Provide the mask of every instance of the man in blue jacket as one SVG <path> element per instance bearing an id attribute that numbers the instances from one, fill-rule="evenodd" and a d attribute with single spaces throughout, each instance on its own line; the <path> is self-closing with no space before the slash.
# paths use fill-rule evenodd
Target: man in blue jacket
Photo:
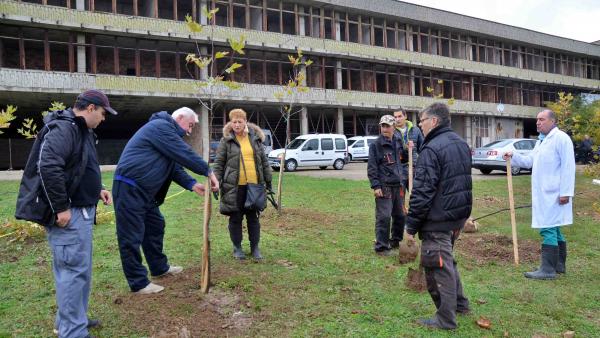
<path id="1" fill-rule="evenodd" d="M 169 265 L 166 256 L 163 252 L 163 243 L 165 222 L 159 207 L 164 201 L 171 182 L 175 182 L 184 188 L 203 196 L 205 186 L 199 183 L 185 171 L 184 167 L 200 175 L 208 176 L 211 181 L 213 191 L 218 191 L 219 183 L 207 164 L 182 138 L 189 133 L 198 121 L 198 117 L 194 111 L 184 106 L 170 115 L 164 111 L 153 114 L 149 122 L 137 131 L 127 144 L 119 160 L 115 174 L 113 188 L 118 243 L 123 269 L 131 291 L 140 294 L 150 294 L 162 291 L 165 287 L 149 282 L 146 268 L 142 265 L 141 246 L 152 276 L 160 276 L 180 273 L 184 268 Z"/>
<path id="2" fill-rule="evenodd" d="M 55 328 L 59 337 L 89 337 L 88 328 L 99 326 L 99 321 L 86 318 L 90 292 L 92 272 L 92 235 L 97 203 L 100 198 L 107 205 L 112 203 L 111 193 L 103 188 L 101 182 L 101 174 L 95 146 L 96 140 L 93 130 L 105 119 L 107 113 L 117 114 L 110 106 L 107 96 L 98 90 L 88 90 L 78 96 L 73 107 L 62 111 L 53 111 L 44 117 L 44 126 L 37 135 L 24 171 L 18 195 L 15 218 L 39 223 L 45 227 L 53 258 L 52 267 L 55 281 L 57 310 Z"/>

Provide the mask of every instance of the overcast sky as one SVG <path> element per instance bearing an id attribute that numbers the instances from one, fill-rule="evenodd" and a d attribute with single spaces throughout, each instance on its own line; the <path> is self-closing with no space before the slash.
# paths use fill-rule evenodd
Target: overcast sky
<path id="1" fill-rule="evenodd" d="M 401 0 L 408 2 L 488 20 L 534 30 L 541 32 L 582 41 L 589 42 L 600 40 L 600 0 L 472 0 Z"/>

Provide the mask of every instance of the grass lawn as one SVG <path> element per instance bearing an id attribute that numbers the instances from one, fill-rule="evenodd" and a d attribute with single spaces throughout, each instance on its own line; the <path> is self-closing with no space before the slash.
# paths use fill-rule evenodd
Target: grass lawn
<path id="1" fill-rule="evenodd" d="M 516 210 L 522 262 L 517 268 L 512 263 L 512 245 L 503 236 L 510 238 L 510 220 L 508 211 L 482 219 L 480 233 L 463 235 L 456 248 L 465 293 L 471 299 L 472 315 L 458 317 L 459 328 L 452 332 L 433 331 L 416 326 L 415 319 L 432 315 L 434 306 L 427 293 L 417 293 L 404 286 L 408 267 L 398 265 L 396 257 L 378 257 L 371 251 L 374 234 L 374 202 L 367 181 L 310 178 L 291 174 L 284 179 L 284 215 L 279 217 L 269 208 L 261 217 L 262 228 L 261 247 L 265 259 L 262 263 L 233 261 L 226 219 L 214 208 L 211 229 L 212 288 L 208 296 L 199 292 L 202 239 L 202 201 L 189 191 L 169 199 L 161 209 L 167 221 L 165 251 L 172 263 L 186 268 L 183 274 L 156 281 L 167 288 L 160 294 L 141 298 L 130 294 L 121 269 L 113 219 L 110 214 L 100 216 L 94 235 L 94 264 L 90 316 L 103 320 L 103 328 L 90 332 L 101 337 L 175 336 L 189 331 L 192 336 L 246 336 L 475 337 L 525 337 L 538 336 L 557 337 L 570 330 L 580 337 L 598 336 L 600 331 L 600 225 L 600 216 L 592 211 L 591 204 L 599 200 L 600 187 L 590 185 L 591 179 L 578 175 L 575 204 L 575 225 L 563 229 L 569 244 L 567 274 L 554 281 L 534 281 L 525 279 L 522 274 L 537 265 L 540 236 L 530 226 L 530 209 Z M 24 241 L 10 241 L 15 235 L 0 237 L 0 337 L 51 337 L 55 305 L 50 253 L 43 234 Z M 506 181 L 502 179 L 474 181 L 474 218 L 508 206 Z M 11 232 L 18 182 L 0 181 L 0 236 Z M 516 205 L 530 204 L 530 175 L 514 177 Z M 475 322 L 481 315 L 493 322 L 490 330 L 480 329 Z M 243 244 L 246 252 L 250 250 L 245 231 Z M 172 185 L 169 195 L 181 191 L 180 187 Z M 112 173 L 104 173 L 104 182 L 111 182 Z M 99 213 L 113 210 L 100 205 Z"/>

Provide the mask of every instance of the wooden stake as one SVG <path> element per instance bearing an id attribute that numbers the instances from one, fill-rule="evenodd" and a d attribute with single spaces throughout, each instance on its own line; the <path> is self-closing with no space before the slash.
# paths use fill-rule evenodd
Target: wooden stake
<path id="1" fill-rule="evenodd" d="M 516 221 L 514 201 L 513 192 L 513 188 L 511 166 L 511 160 L 509 157 L 506 162 L 507 177 L 509 197 L 509 203 L 511 220 L 512 230 L 512 236 L 514 253 L 514 257 L 515 265 L 519 265 L 519 257 L 517 236 Z"/>
<path id="2" fill-rule="evenodd" d="M 212 197 L 211 196 L 211 183 L 210 179 L 207 179 L 206 190 L 205 189 L 204 212 L 203 235 L 203 253 L 202 258 L 201 281 L 201 291 L 206 294 L 209 290 L 210 282 L 210 248 L 209 229 L 209 225 L 211 214 Z"/>
<path id="3" fill-rule="evenodd" d="M 413 185 L 413 154 L 411 149 L 409 147 L 408 156 L 408 189 L 406 190 L 405 199 L 405 207 L 408 212 L 408 208 Z"/>

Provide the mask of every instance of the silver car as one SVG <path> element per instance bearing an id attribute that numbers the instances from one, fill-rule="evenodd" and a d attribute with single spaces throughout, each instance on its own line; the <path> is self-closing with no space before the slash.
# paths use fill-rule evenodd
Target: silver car
<path id="1" fill-rule="evenodd" d="M 537 140 L 529 139 L 521 139 L 516 138 L 512 139 L 497 140 L 472 151 L 472 167 L 478 169 L 485 175 L 489 174 L 494 170 L 500 170 L 506 172 L 506 162 L 503 158 L 504 153 L 510 151 L 515 153 L 526 154 L 532 151 L 536 144 Z M 528 170 L 530 169 L 512 166 L 511 171 L 513 175 L 517 175 L 523 170 Z"/>

